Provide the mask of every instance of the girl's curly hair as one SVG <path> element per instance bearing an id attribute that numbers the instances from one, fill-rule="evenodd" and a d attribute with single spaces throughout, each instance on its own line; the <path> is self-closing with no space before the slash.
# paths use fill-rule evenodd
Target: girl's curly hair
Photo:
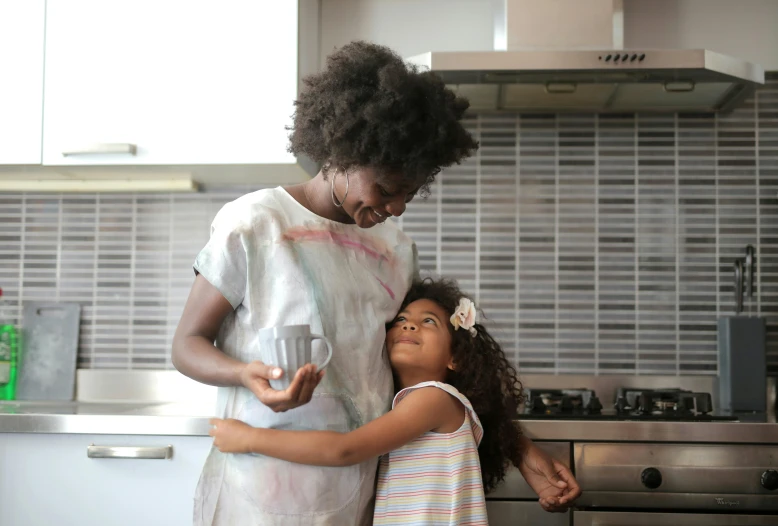
<path id="1" fill-rule="evenodd" d="M 513 422 L 522 399 L 522 388 L 515 369 L 508 361 L 500 345 L 487 331 L 483 325 L 475 323 L 477 335 L 472 337 L 468 330 L 456 330 L 449 324 L 452 340 L 451 351 L 456 370 L 448 372 L 446 382 L 454 386 L 469 399 L 483 426 L 484 434 L 478 449 L 485 492 L 489 492 L 504 478 L 510 463 L 518 466 L 521 455 L 519 447 L 519 429 Z M 401 310 L 418 299 L 433 300 L 451 316 L 462 298 L 467 297 L 459 288 L 455 281 L 446 279 L 434 280 L 427 278 L 413 284 L 405 298 Z"/>
<path id="2" fill-rule="evenodd" d="M 296 154 L 304 154 L 322 166 L 325 174 L 330 166 L 346 169 L 356 166 L 369 166 L 378 170 L 379 176 L 401 177 L 400 183 L 409 183 L 418 186 L 424 195 L 441 168 L 454 164 L 471 155 L 479 145 L 459 122 L 469 105 L 467 99 L 456 96 L 437 75 L 431 72 L 421 72 L 387 47 L 356 40 L 344 46 L 329 56 L 325 70 L 303 79 L 304 88 L 295 104 L 295 114 L 290 136 L 289 152 Z"/>

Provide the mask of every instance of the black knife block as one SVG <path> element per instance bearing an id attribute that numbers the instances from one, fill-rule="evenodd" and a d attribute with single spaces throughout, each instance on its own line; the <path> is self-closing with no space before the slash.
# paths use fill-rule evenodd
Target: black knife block
<path id="1" fill-rule="evenodd" d="M 766 328 L 764 319 L 759 317 L 733 316 L 718 319 L 719 393 L 719 409 L 723 411 L 742 412 L 766 412 L 766 403 L 767 376 L 766 369 L 766 346 L 765 342 Z"/>

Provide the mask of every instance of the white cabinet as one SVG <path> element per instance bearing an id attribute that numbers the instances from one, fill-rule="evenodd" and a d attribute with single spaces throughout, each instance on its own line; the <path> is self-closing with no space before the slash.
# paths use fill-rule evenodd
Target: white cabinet
<path id="1" fill-rule="evenodd" d="M 41 164 L 41 129 L 43 98 L 43 69 L 45 0 L 0 0 L 0 142 L 0 164 Z"/>
<path id="2" fill-rule="evenodd" d="M 199 475 L 212 442 L 210 437 L 140 436 L 0 433 L 0 525 L 10 526 L 52 525 L 56 524 L 86 526 L 128 526 L 144 525 L 187 526 L 192 524 L 193 498 Z M 159 460 L 104 458 L 87 458 L 87 448 L 91 443 L 100 446 L 129 446 L 162 447 L 172 445 L 172 458 Z"/>
<path id="3" fill-rule="evenodd" d="M 299 67 L 298 1 L 227 0 L 216 2 L 193 2 L 186 0 L 48 0 L 46 9 L 45 80 L 43 127 L 43 165 L 193 165 L 216 164 L 294 164 L 295 158 L 286 151 L 288 131 L 297 91 Z"/>

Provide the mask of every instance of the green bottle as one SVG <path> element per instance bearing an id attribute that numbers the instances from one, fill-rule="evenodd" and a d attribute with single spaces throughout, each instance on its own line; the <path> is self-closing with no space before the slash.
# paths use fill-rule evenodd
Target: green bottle
<path id="1" fill-rule="evenodd" d="M 15 400 L 16 390 L 18 351 L 18 341 L 16 328 L 10 324 L 0 324 L 0 400 Z M 0 289 L 0 302 L 2 302 L 2 289 Z"/>

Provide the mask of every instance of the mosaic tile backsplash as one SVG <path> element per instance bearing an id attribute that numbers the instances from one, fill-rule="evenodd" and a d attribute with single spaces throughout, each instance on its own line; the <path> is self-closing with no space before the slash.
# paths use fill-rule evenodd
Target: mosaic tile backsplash
<path id="1" fill-rule="evenodd" d="M 778 374 L 778 76 L 730 115 L 473 115 L 466 123 L 483 144 L 476 158 L 442 173 L 427 200 L 412 203 L 399 223 L 418 242 L 423 270 L 457 278 L 474 296 L 508 351 L 525 373 L 717 374 L 716 320 L 734 311 L 732 265 L 751 243 L 757 253 L 756 296 L 746 303 L 745 314 L 765 317 L 768 327 L 768 361 L 771 374 Z M 140 195 L 0 194 L 0 284 L 6 293 L 0 316 L 18 323 L 24 300 L 74 301 L 83 304 L 79 368 L 169 369 L 171 338 L 193 279 L 192 260 L 207 240 L 210 222 L 221 205 L 250 189 L 230 188 L 190 195 L 168 194 Z"/>

